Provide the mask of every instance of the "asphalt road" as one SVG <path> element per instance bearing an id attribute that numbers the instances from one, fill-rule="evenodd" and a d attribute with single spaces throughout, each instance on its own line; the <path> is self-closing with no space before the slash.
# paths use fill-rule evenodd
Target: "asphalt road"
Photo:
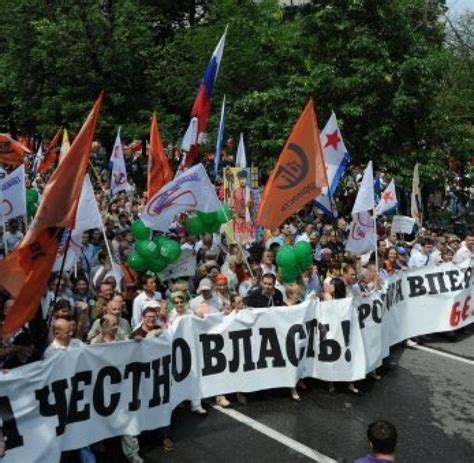
<path id="1" fill-rule="evenodd" d="M 474 325 L 470 325 L 462 334 L 458 334 L 454 341 L 439 335 L 434 336 L 419 349 L 396 347 L 393 352 L 393 359 L 399 364 L 396 369 L 384 372 L 382 381 L 366 380 L 357 385 L 368 394 L 360 397 L 347 393 L 344 384 L 337 385 L 337 392 L 330 394 L 325 383 L 307 379 L 308 390 L 301 392 L 302 402 L 292 401 L 287 390 L 274 390 L 248 395 L 248 405 L 233 404 L 232 409 L 238 413 L 235 418 L 209 406 L 208 417 L 192 415 L 187 409 L 176 409 L 173 419 L 172 428 L 176 449 L 168 454 L 162 449 L 156 432 L 144 433 L 140 438 L 142 455 L 147 463 L 163 462 L 174 463 L 224 462 L 267 462 L 274 463 L 316 461 L 352 462 L 354 458 L 368 452 L 365 436 L 367 424 L 378 418 L 388 419 L 396 425 L 399 433 L 398 462 L 463 463 L 474 463 Z M 114 439 L 108 442 L 108 453 L 99 461 L 118 463 L 126 462 L 120 451 L 120 441 Z M 248 423 L 241 423 L 247 418 L 252 420 Z"/>

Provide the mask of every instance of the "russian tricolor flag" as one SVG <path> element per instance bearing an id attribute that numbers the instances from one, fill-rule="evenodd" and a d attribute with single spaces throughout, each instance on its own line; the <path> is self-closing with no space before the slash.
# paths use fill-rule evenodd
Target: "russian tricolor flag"
<path id="1" fill-rule="evenodd" d="M 206 129 L 210 107 L 214 86 L 217 76 L 222 58 L 227 30 L 227 26 L 226 29 L 215 49 L 212 55 L 199 86 L 198 93 L 191 112 L 191 125 L 193 118 L 197 118 L 197 131 L 196 138 L 188 145 L 189 151 L 186 157 L 185 167 L 191 166 L 194 162 L 197 156 L 202 136 Z M 184 149 L 188 148 L 183 146 Z"/>

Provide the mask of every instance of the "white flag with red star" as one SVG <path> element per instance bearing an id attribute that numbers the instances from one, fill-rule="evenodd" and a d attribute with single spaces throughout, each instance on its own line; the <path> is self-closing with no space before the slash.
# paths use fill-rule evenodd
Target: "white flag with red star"
<path id="1" fill-rule="evenodd" d="M 395 184 L 393 178 L 388 186 L 381 195 L 381 198 L 375 210 L 377 215 L 387 215 L 395 211 L 398 207 L 398 202 L 396 194 Z"/>
<path id="2" fill-rule="evenodd" d="M 350 160 L 349 154 L 342 138 L 337 122 L 336 116 L 333 111 L 331 116 L 320 135 L 320 140 L 327 172 L 328 183 L 328 187 L 324 187 L 320 195 L 315 201 L 315 206 L 321 209 L 329 216 L 336 217 L 337 213 L 335 209 L 333 198 L 339 182 L 345 171 L 347 165 Z"/>

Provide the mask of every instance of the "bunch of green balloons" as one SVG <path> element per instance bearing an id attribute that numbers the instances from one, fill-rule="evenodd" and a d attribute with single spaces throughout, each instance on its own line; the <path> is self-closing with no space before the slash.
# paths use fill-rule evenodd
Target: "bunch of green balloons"
<path id="1" fill-rule="evenodd" d="M 39 195 L 37 190 L 33 189 L 27 189 L 26 192 L 26 197 L 27 213 L 30 218 L 35 216 L 38 207 Z"/>
<path id="2" fill-rule="evenodd" d="M 162 271 L 170 264 L 177 262 L 181 256 L 181 247 L 180 243 L 164 236 L 160 236 L 151 240 L 151 229 L 147 227 L 140 219 L 132 223 L 131 230 L 136 241 L 135 251 L 128 255 L 127 260 L 128 265 L 134 270 L 140 273 L 150 271 L 154 273 L 158 273 Z"/>
<path id="3" fill-rule="evenodd" d="M 283 281 L 286 283 L 294 282 L 302 272 L 310 268 L 313 262 L 313 250 L 310 244 L 305 241 L 299 241 L 293 246 L 288 245 L 280 246 L 276 255 L 276 262 L 279 267 L 280 274 Z"/>
<path id="4" fill-rule="evenodd" d="M 233 218 L 233 212 L 229 205 L 224 203 L 218 211 L 208 213 L 202 212 L 198 212 L 194 215 L 188 217 L 185 224 L 186 230 L 189 235 L 200 235 L 207 232 L 210 233 L 215 233 L 219 231 L 222 224 L 224 224 Z"/>

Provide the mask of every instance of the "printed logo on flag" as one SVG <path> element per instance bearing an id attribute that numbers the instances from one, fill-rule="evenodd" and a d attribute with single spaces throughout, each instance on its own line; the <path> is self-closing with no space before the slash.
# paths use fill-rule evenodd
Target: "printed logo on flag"
<path id="1" fill-rule="evenodd" d="M 119 186 L 124 184 L 127 183 L 127 178 L 125 174 L 126 173 L 120 172 L 118 173 L 113 173 L 114 179 L 116 186 Z"/>
<path id="2" fill-rule="evenodd" d="M 296 158 L 291 159 L 284 164 L 279 166 L 275 176 L 276 187 L 281 190 L 293 188 L 303 181 L 308 174 L 309 166 L 307 154 L 301 146 L 295 143 L 290 143 L 287 149 L 295 154 Z"/>
<path id="3" fill-rule="evenodd" d="M 354 222 L 352 227 L 351 228 L 350 232 L 351 236 L 354 240 L 364 240 L 368 231 L 371 232 L 373 228 L 373 224 L 367 224 L 363 222 L 361 218 L 361 214 L 357 214 L 357 218 L 354 218 Z"/>
<path id="4" fill-rule="evenodd" d="M 185 184 L 192 182 L 199 183 L 201 179 L 198 173 L 190 175 L 182 176 L 175 180 L 176 184 L 171 188 L 153 198 L 148 205 L 146 211 L 151 216 L 157 216 L 167 209 L 171 208 L 175 206 L 180 206 L 190 208 L 197 207 L 198 201 L 192 189 L 187 189 L 192 187 Z"/>
<path id="5" fill-rule="evenodd" d="M 11 202 L 6 199 L 3 199 L 3 202 L 1 203 L 0 212 L 1 210 L 1 215 L 6 216 L 10 215 L 11 214 L 13 210 L 13 206 Z"/>

